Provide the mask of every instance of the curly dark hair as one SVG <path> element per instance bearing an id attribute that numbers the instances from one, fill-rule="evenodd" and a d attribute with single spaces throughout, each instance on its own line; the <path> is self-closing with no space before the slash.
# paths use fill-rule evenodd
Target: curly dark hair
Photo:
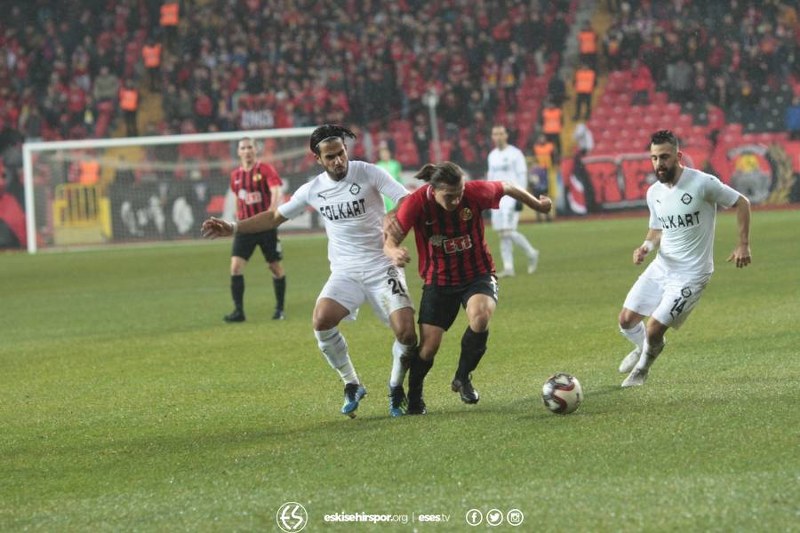
<path id="1" fill-rule="evenodd" d="M 679 146 L 679 142 L 677 138 L 674 133 L 670 130 L 659 130 L 652 134 L 650 141 L 650 145 L 656 145 L 663 144 L 667 143 L 673 146 L 677 149 Z"/>
<path id="2" fill-rule="evenodd" d="M 320 155 L 319 145 L 323 142 L 335 138 L 340 138 L 344 144 L 345 138 L 356 139 L 357 135 L 350 130 L 342 126 L 334 124 L 324 124 L 314 130 L 309 141 L 309 146 L 312 152 L 318 156 Z"/>

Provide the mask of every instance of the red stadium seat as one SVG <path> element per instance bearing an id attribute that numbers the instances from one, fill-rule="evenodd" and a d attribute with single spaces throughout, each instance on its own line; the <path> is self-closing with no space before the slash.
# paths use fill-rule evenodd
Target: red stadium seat
<path id="1" fill-rule="evenodd" d="M 403 167 L 415 167 L 419 166 L 419 159 L 416 146 L 412 141 L 397 145 L 397 152 L 394 157 L 400 162 Z"/>
<path id="2" fill-rule="evenodd" d="M 449 161 L 452 148 L 452 142 L 448 140 L 439 140 L 439 147 L 440 155 L 437 160 L 435 143 L 431 142 L 429 157 L 432 162 Z"/>
<path id="3" fill-rule="evenodd" d="M 650 101 L 651 105 L 664 106 L 668 104 L 668 95 L 664 92 L 655 92 L 651 95 L 651 99 Z"/>
<path id="4" fill-rule="evenodd" d="M 665 118 L 669 118 L 671 120 L 680 116 L 681 110 L 681 106 L 677 103 L 671 102 L 666 104 L 664 111 L 666 116 Z"/>
<path id="5" fill-rule="evenodd" d="M 606 88 L 606 90 L 618 93 L 628 93 L 631 80 L 630 71 L 613 71 L 608 77 Z"/>

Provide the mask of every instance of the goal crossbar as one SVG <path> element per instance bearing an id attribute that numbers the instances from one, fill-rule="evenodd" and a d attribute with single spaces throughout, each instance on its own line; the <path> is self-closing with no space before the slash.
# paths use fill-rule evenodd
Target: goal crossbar
<path id="1" fill-rule="evenodd" d="M 177 145 L 195 143 L 232 142 L 248 137 L 258 140 L 309 137 L 314 130 L 313 126 L 305 128 L 290 128 L 208 133 L 148 136 L 143 137 L 35 142 L 27 142 L 23 144 L 23 177 L 25 193 L 25 222 L 27 233 L 27 252 L 36 253 L 38 249 L 37 234 L 35 191 L 34 160 L 35 155 L 47 152 L 91 150 L 132 147 L 152 147 L 162 145 Z"/>

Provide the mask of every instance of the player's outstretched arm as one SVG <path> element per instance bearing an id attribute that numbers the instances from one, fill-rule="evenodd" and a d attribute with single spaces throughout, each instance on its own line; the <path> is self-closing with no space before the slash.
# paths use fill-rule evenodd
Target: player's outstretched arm
<path id="1" fill-rule="evenodd" d="M 224 237 L 232 235 L 234 233 L 235 223 L 214 217 L 211 217 L 203 222 L 201 228 L 201 233 L 204 238 L 214 239 L 220 237 Z"/>
<path id="2" fill-rule="evenodd" d="M 751 213 L 749 200 L 741 194 L 734 206 L 737 208 L 737 223 L 739 236 L 739 240 L 737 245 L 727 260 L 729 262 L 735 262 L 736 268 L 741 268 L 745 267 L 751 263 L 751 253 L 749 244 L 750 222 Z"/>
<path id="3" fill-rule="evenodd" d="M 509 196 L 533 209 L 538 212 L 543 213 L 549 213 L 552 207 L 552 202 L 550 198 L 545 195 L 541 195 L 537 198 L 524 189 L 510 182 L 503 182 L 503 194 Z"/>
<path id="4" fill-rule="evenodd" d="M 226 237 L 236 233 L 250 234 L 269 230 L 277 227 L 288 219 L 275 210 L 268 210 L 238 222 L 227 221 L 214 217 L 212 217 L 203 222 L 201 229 L 204 237 L 209 238 Z"/>

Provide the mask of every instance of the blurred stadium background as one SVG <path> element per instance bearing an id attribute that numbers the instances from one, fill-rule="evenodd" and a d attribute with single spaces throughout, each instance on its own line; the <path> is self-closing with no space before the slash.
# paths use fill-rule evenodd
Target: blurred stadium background
<path id="1" fill-rule="evenodd" d="M 243 130 L 263 140 L 264 158 L 276 165 L 287 182 L 287 195 L 317 170 L 303 143 L 306 129 L 327 121 L 349 124 L 360 134 L 351 156 L 375 162 L 380 145 L 387 145 L 408 176 L 426 161 L 450 159 L 464 166 L 473 178 L 483 178 L 493 122 L 507 125 L 511 141 L 530 157 L 531 179 L 556 199 L 560 216 L 640 208 L 652 174 L 643 149 L 652 130 L 671 127 L 680 137 L 690 165 L 712 171 L 760 204 L 783 204 L 799 201 L 797 173 L 800 169 L 800 68 L 797 57 L 800 29 L 797 1 L 740 2 L 735 0 L 681 1 L 666 4 L 633 0 L 368 1 L 254 0 L 68 0 L 61 2 L 11 2 L 0 25 L 0 155 L 0 247 L 30 249 L 140 240 L 197 238 L 197 222 L 208 214 L 224 214 L 228 172 L 237 164 L 232 146 Z M 312 216 L 296 225 L 313 228 Z"/>
<path id="2" fill-rule="evenodd" d="M 0 531 L 279 531 L 275 513 L 286 500 L 306 504 L 314 532 L 327 512 L 447 513 L 453 520 L 435 531 L 463 531 L 467 510 L 520 509 L 528 531 L 566 522 L 577 531 L 797 531 L 797 326 L 797 246 L 787 245 L 797 233 L 800 132 L 799 1 L 681 0 L 655 3 L 649 0 L 192 0 L 16 0 L 2 3 L 0 22 L 0 248 L 39 250 L 116 244 L 115 249 L 66 254 L 3 253 L 0 286 L 5 312 L 0 336 Z M 341 389 L 318 354 L 307 321 L 327 272 L 322 234 L 294 235 L 284 262 L 292 278 L 287 321 L 260 321 L 273 306 L 267 269 L 253 270 L 252 316 L 234 332 L 219 319 L 229 304 L 226 239 L 195 246 L 200 218 L 224 212 L 236 138 L 253 135 L 292 191 L 317 170 L 306 146 L 311 127 L 335 120 L 358 131 L 353 157 L 374 161 L 382 144 L 389 146 L 408 178 L 426 160 L 453 159 L 478 180 L 484 176 L 492 123 L 503 123 L 531 162 L 531 182 L 557 199 L 559 223 L 522 226 L 545 253 L 536 275 L 505 279 L 477 410 L 461 404 L 448 388 L 459 335 L 448 335 L 428 385 L 429 416 L 389 419 L 383 394 L 390 335 L 368 311 L 346 333 L 371 392 L 354 423 L 339 417 Z M 692 165 L 715 172 L 761 206 L 790 206 L 756 214 L 752 230 L 756 264 L 742 272 L 723 262 L 735 239 L 733 212 L 718 217 L 717 274 L 690 327 L 676 336 L 652 387 L 622 391 L 616 366 L 625 343 L 616 332 L 617 306 L 638 271 L 629 264 L 630 246 L 640 241 L 645 225 L 642 199 L 651 174 L 644 147 L 653 129 L 674 128 Z M 541 382 L 558 369 L 579 375 L 588 398 L 577 414 L 555 418 L 540 405 Z M 294 221 L 297 230 L 315 227 L 312 214 Z M 163 240 L 191 246 L 126 246 Z M 410 291 L 419 295 L 420 279 L 409 272 Z M 330 531 L 353 531 L 352 524 L 325 524 Z M 593 215 L 631 210 L 636 218 Z"/>
<path id="3" fill-rule="evenodd" d="M 0 246 L 36 248 L 133 240 L 196 237 L 197 218 L 223 212 L 227 173 L 236 163 L 231 141 L 239 135 L 213 137 L 217 133 L 250 131 L 260 137 L 267 130 L 305 128 L 328 122 L 348 123 L 360 134 L 352 156 L 374 162 L 380 145 L 387 145 L 408 176 L 426 161 L 449 159 L 463 165 L 474 179 L 484 176 L 492 123 L 505 123 L 513 143 L 530 157 L 532 182 L 539 180 L 555 199 L 562 216 L 641 207 L 651 171 L 642 151 L 652 130 L 671 127 L 680 136 L 689 163 L 712 171 L 762 205 L 797 202 L 800 165 L 800 83 L 798 1 L 740 2 L 736 0 L 684 1 L 665 3 L 631 0 L 376 1 L 196 0 L 68 0 L 61 2 L 10 2 L 0 26 Z M 313 161 L 298 143 L 271 136 L 264 153 L 287 179 L 287 195 L 313 171 Z M 142 144 L 143 136 L 169 136 L 162 144 Z M 107 146 L 96 141 L 129 138 Z"/>

